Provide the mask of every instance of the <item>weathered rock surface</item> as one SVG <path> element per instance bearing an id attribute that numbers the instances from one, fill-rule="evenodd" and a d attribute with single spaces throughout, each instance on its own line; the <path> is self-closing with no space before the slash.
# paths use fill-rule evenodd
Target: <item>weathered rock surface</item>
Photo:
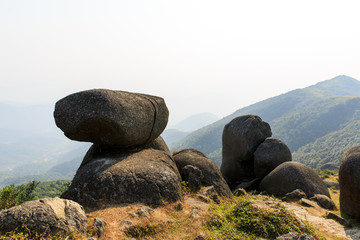
<path id="1" fill-rule="evenodd" d="M 265 191 L 278 197 L 283 197 L 287 194 L 297 189 L 301 189 L 307 196 L 309 198 L 313 197 L 315 193 L 316 194 L 321 194 L 325 195 L 330 198 L 329 192 L 324 182 L 320 178 L 313 170 L 306 166 L 300 163 L 296 162 L 285 162 L 280 165 L 276 168 L 264 178 L 261 182 L 259 187 L 261 191 Z"/>
<path id="2" fill-rule="evenodd" d="M 180 175 L 176 166 L 170 155 L 163 151 L 151 149 L 146 149 L 134 152 L 132 151 L 124 151 L 113 148 L 102 151 L 102 147 L 94 144 L 89 150 L 75 176 L 69 189 L 62 197 L 78 202 L 87 207 L 96 207 L 102 204 L 141 203 L 152 205 L 161 205 L 164 201 L 173 202 L 181 199 Z"/>
<path id="3" fill-rule="evenodd" d="M 360 219 L 360 157 L 360 146 L 356 146 L 345 151 L 342 157 L 340 165 L 339 174 L 340 196 L 340 208 L 341 212 L 345 213 L 355 218 Z"/>
<path id="4" fill-rule="evenodd" d="M 67 137 L 73 140 L 91 142 L 99 144 L 120 146 L 124 148 L 143 145 L 152 141 L 160 135 L 166 126 L 168 119 L 168 110 L 163 99 L 159 97 L 141 94 L 103 89 L 93 89 L 72 94 L 58 101 L 55 106 L 54 116 L 56 124 L 64 133 Z"/>
<path id="5" fill-rule="evenodd" d="M 142 146 L 129 149 L 125 149 L 115 146 L 97 144 L 93 144 L 88 151 L 85 156 L 80 166 L 81 167 L 95 159 L 102 158 L 112 158 L 115 156 L 122 155 L 128 153 L 133 153 L 146 149 L 153 149 L 162 151 L 171 156 L 171 154 L 168 148 L 168 147 L 160 135 L 158 138 L 151 142 Z"/>
<path id="6" fill-rule="evenodd" d="M 324 195 L 320 194 L 315 194 L 310 200 L 318 202 L 320 206 L 326 209 L 335 210 L 336 208 L 336 207 L 333 201 L 328 197 Z"/>
<path id="7" fill-rule="evenodd" d="M 196 192 L 200 190 L 202 185 L 201 180 L 202 182 L 203 175 L 200 169 L 192 165 L 186 165 L 182 170 L 181 172 L 182 180 L 188 182 L 188 186 L 192 192 Z"/>
<path id="8" fill-rule="evenodd" d="M 29 201 L 17 206 L 0 212 L 0 235 L 4 234 L 7 232 L 12 231 L 25 225 L 29 230 L 34 231 L 41 235 L 50 236 L 65 236 L 75 231 L 85 232 L 87 229 L 87 218 L 83 209 L 78 203 L 69 200 L 57 198 L 46 198 L 38 200 Z"/>
<path id="9" fill-rule="evenodd" d="M 306 198 L 307 197 L 305 193 L 300 189 L 297 189 L 291 192 L 286 194 L 282 199 L 283 201 L 290 202 L 296 202 L 302 199 L 302 198 Z"/>
<path id="10" fill-rule="evenodd" d="M 260 144 L 254 153 L 254 172 L 256 177 L 261 179 L 263 178 L 283 162 L 292 161 L 292 156 L 290 150 L 285 143 L 278 139 L 273 137 L 265 138 L 265 141 Z"/>
<path id="11" fill-rule="evenodd" d="M 178 168 L 180 173 L 181 173 L 184 167 L 188 165 L 194 166 L 201 170 L 203 176 L 202 181 L 202 186 L 214 186 L 215 190 L 221 195 L 232 198 L 232 194 L 230 189 L 223 177 L 219 169 L 214 162 L 209 159 L 202 153 L 194 149 L 185 149 L 178 152 L 174 153 L 173 157 Z"/>
<path id="12" fill-rule="evenodd" d="M 272 133 L 269 124 L 263 121 L 260 117 L 253 115 L 246 115 L 235 118 L 224 127 L 222 138 L 222 160 L 221 171 L 224 177 L 232 189 L 238 185 L 243 179 L 254 179 L 254 153 L 257 148 L 267 137 L 271 137 Z"/>

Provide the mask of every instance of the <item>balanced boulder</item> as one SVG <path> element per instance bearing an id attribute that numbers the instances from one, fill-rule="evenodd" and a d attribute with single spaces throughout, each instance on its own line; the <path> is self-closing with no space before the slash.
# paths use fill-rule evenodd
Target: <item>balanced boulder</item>
<path id="1" fill-rule="evenodd" d="M 254 172 L 256 177 L 261 179 L 264 177 L 279 165 L 284 162 L 292 161 L 292 157 L 291 153 L 289 149 L 285 143 L 278 139 L 273 137 L 270 137 L 265 139 L 264 143 L 261 143 L 254 153 Z"/>
<path id="2" fill-rule="evenodd" d="M 56 124 L 64 133 L 67 137 L 73 140 L 91 142 L 106 145 L 116 145 L 124 148 L 138 146 L 151 142 L 159 136 L 166 126 L 168 119 L 168 110 L 163 99 L 159 97 L 141 94 L 103 89 L 93 89 L 72 94 L 58 101 L 55 106 L 54 116 Z"/>
<path id="3" fill-rule="evenodd" d="M 345 213 L 350 216 L 355 218 L 360 219 L 360 146 L 356 146 L 345 151 L 342 157 L 340 165 L 339 174 L 340 196 L 340 208 L 341 212 Z"/>
<path id="4" fill-rule="evenodd" d="M 209 159 L 201 152 L 194 149 L 184 149 L 173 154 L 173 157 L 178 168 L 180 173 L 182 173 L 184 168 L 188 165 L 191 165 L 201 170 L 203 177 L 201 181 L 203 186 L 214 186 L 215 190 L 221 195 L 232 198 L 232 194 L 230 189 L 222 175 L 219 169 L 214 162 Z"/>
<path id="5" fill-rule="evenodd" d="M 300 163 L 296 162 L 285 162 L 278 166 L 263 179 L 260 184 L 259 189 L 268 193 L 274 195 L 278 197 L 283 197 L 287 194 L 297 189 L 301 189 L 307 196 L 309 198 L 313 197 L 316 194 L 321 194 L 325 195 L 330 198 L 330 195 L 328 189 L 325 184 L 317 174 L 310 168 Z"/>
<path id="6" fill-rule="evenodd" d="M 87 218 L 83 209 L 78 203 L 69 200 L 57 198 L 47 198 L 43 199 L 26 202 L 20 205 L 0 212 L 0 236 L 8 232 L 16 229 L 21 230 L 23 226 L 29 230 L 37 233 L 42 236 L 59 236 L 63 237 L 75 231 L 86 232 L 87 228 Z"/>
<path id="7" fill-rule="evenodd" d="M 231 188 L 236 187 L 243 179 L 254 180 L 254 152 L 258 147 L 267 137 L 271 137 L 272 133 L 269 124 L 263 121 L 260 117 L 253 115 L 246 115 L 235 118 L 224 127 L 222 138 L 222 158 L 221 171 L 224 177 L 229 184 Z"/>
<path id="8" fill-rule="evenodd" d="M 96 207 L 105 204 L 138 203 L 142 203 L 155 206 L 163 204 L 164 201 L 171 202 L 177 201 L 181 198 L 180 175 L 174 162 L 170 155 L 163 151 L 152 149 L 147 149 L 132 151 L 113 148 L 104 148 L 95 144 L 89 150 L 75 176 L 70 187 L 63 197 L 76 201 L 87 207 Z"/>

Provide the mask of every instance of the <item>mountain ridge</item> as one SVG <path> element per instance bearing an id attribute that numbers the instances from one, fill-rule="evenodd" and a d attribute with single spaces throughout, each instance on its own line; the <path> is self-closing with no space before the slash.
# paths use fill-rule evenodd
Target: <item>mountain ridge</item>
<path id="1" fill-rule="evenodd" d="M 290 136 L 297 138 L 295 131 L 292 127 L 297 113 L 301 119 L 301 114 L 311 117 L 306 111 L 312 110 L 314 115 L 317 109 L 325 115 L 316 115 L 319 121 L 328 116 L 337 117 L 337 121 L 331 123 L 339 128 L 343 123 L 338 118 L 345 116 L 336 114 L 336 108 L 350 111 L 347 120 L 359 107 L 356 105 L 360 96 L 360 82 L 353 78 L 343 75 L 341 75 L 334 78 L 320 82 L 305 88 L 292 90 L 288 92 L 253 104 L 237 110 L 233 113 L 214 123 L 192 133 L 170 146 L 171 150 L 176 150 L 184 148 L 195 148 L 208 156 L 217 164 L 221 165 L 221 147 L 222 131 L 225 124 L 234 118 L 241 115 L 252 114 L 259 115 L 262 119 L 270 124 L 273 131 L 273 136 L 284 140 L 293 152 L 303 145 L 311 142 L 327 134 L 326 130 L 298 144 L 288 143 L 289 139 L 284 132 L 291 132 Z M 333 131 L 340 130 L 335 127 L 327 126 Z M 356 101 L 355 105 L 350 101 Z M 347 104 L 340 102 L 344 100 Z M 312 125 L 316 125 L 316 120 Z M 299 109 L 299 112 L 294 111 Z"/>

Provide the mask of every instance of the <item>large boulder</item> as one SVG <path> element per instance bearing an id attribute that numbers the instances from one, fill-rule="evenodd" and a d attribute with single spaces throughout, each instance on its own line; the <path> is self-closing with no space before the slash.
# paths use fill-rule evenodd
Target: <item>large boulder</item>
<path id="1" fill-rule="evenodd" d="M 285 162 L 280 165 L 276 168 L 263 179 L 260 184 L 259 189 L 268 193 L 274 195 L 278 197 L 283 197 L 287 194 L 297 189 L 301 189 L 307 196 L 309 198 L 313 197 L 316 194 L 321 194 L 325 195 L 330 198 L 330 195 L 328 189 L 325 184 L 317 174 L 310 168 L 300 163 L 296 162 Z"/>
<path id="2" fill-rule="evenodd" d="M 222 138 L 222 158 L 221 171 L 224 177 L 229 184 L 231 188 L 235 187 L 245 179 L 249 180 L 254 179 L 254 153 L 257 148 L 267 137 L 271 137 L 272 133 L 269 124 L 263 121 L 260 117 L 253 115 L 246 115 L 235 118 L 224 127 Z"/>
<path id="3" fill-rule="evenodd" d="M 56 124 L 64 133 L 67 137 L 73 140 L 91 142 L 99 144 L 120 146 L 124 148 L 143 145 L 157 138 L 162 132 L 166 126 L 168 119 L 168 110 L 163 99 L 159 97 L 141 94 L 103 89 L 93 89 L 72 94 L 58 101 L 55 106 L 54 116 Z"/>
<path id="4" fill-rule="evenodd" d="M 283 162 L 292 161 L 292 156 L 290 150 L 285 143 L 278 139 L 273 137 L 270 137 L 265 139 L 264 143 L 261 143 L 254 153 L 254 172 L 256 177 L 261 179 L 265 177 L 269 173 Z"/>
<path id="5" fill-rule="evenodd" d="M 339 174 L 340 196 L 340 210 L 344 213 L 355 218 L 360 219 L 360 146 L 356 146 L 345 151 L 342 157 L 340 165 Z"/>
<path id="6" fill-rule="evenodd" d="M 173 154 L 173 157 L 178 168 L 180 173 L 182 173 L 184 168 L 188 165 L 191 165 L 201 170 L 203 177 L 201 181 L 203 186 L 214 186 L 215 190 L 221 195 L 232 198 L 232 193 L 230 189 L 222 175 L 219 169 L 214 162 L 209 159 L 201 152 L 194 149 L 184 149 Z"/>
<path id="7" fill-rule="evenodd" d="M 89 162 L 99 158 L 112 158 L 115 156 L 123 155 L 125 153 L 132 153 L 140 151 L 146 149 L 153 149 L 162 151 L 171 156 L 171 154 L 167 145 L 161 136 L 160 136 L 151 142 L 141 146 L 128 149 L 124 149 L 116 146 L 109 145 L 93 144 L 88 151 L 83 159 L 83 160 L 80 166 L 81 167 Z"/>
<path id="8" fill-rule="evenodd" d="M 181 178 L 176 166 L 171 156 L 163 151 L 153 149 L 133 150 L 124 150 L 116 147 L 111 148 L 107 147 L 103 149 L 102 146 L 94 144 L 89 150 L 77 172 L 67 192 L 63 194 L 63 197 L 76 201 L 86 207 L 97 207 L 103 204 L 140 203 L 156 206 L 163 204 L 164 201 L 171 202 L 178 201 L 181 197 L 181 189 L 180 184 Z"/>
<path id="9" fill-rule="evenodd" d="M 43 236 L 59 236 L 63 237 L 75 231 L 86 232 L 87 228 L 87 218 L 83 209 L 79 204 L 70 200 L 55 198 L 45 198 L 39 200 L 29 201 L 17 206 L 0 212 L 0 235 L 4 235 L 5 233 L 16 229 L 20 230 L 24 227 L 31 231 L 33 231 Z"/>

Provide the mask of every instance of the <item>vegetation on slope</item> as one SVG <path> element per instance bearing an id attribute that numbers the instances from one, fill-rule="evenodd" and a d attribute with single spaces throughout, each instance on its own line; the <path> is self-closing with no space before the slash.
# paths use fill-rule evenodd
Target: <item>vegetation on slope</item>
<path id="1" fill-rule="evenodd" d="M 303 146 L 293 153 L 293 158 L 294 160 L 305 164 L 313 168 L 318 168 L 325 163 L 329 162 L 333 162 L 339 165 L 342 156 L 345 150 L 355 146 L 360 145 L 360 116 L 358 120 L 353 120 L 342 129 L 330 133 L 322 137 L 311 143 L 307 144 Z"/>
<path id="2" fill-rule="evenodd" d="M 354 127 L 351 127 L 352 122 L 360 121 L 359 110 L 360 112 L 360 82 L 349 77 L 344 76 L 340 76 L 303 89 L 298 89 L 263 101 L 241 109 L 217 122 L 192 133 L 180 141 L 177 142 L 171 146 L 172 151 L 185 148 L 194 148 L 204 153 L 220 167 L 221 161 L 221 143 L 223 127 L 234 118 L 241 115 L 250 114 L 258 115 L 265 121 L 271 125 L 273 136 L 279 138 L 288 145 L 293 153 L 305 145 L 310 144 L 327 135 L 331 136 L 339 142 L 351 142 L 355 145 L 360 143 L 354 136 Z M 330 157 L 324 160 L 321 156 L 316 155 L 316 151 L 313 151 L 317 162 L 321 158 L 323 163 L 337 160 Z M 336 149 L 341 155 L 345 149 L 341 148 L 347 144 L 343 144 Z M 302 161 L 299 157 L 299 153 L 295 158 L 305 163 L 313 160 Z M 338 136 L 336 134 L 328 135 L 339 131 L 343 134 Z"/>

